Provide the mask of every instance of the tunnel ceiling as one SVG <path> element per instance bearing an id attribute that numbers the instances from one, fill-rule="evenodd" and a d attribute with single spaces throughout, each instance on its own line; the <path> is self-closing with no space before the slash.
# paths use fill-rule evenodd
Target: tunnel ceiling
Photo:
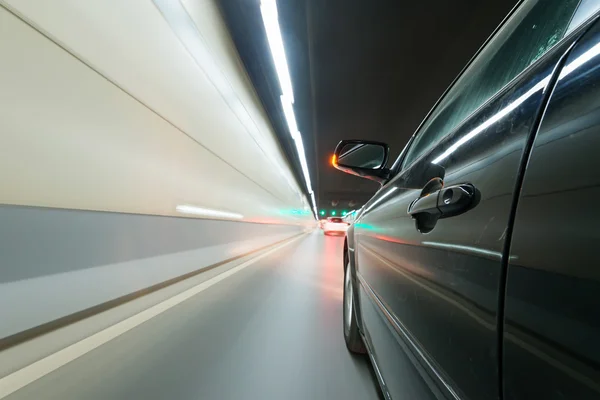
<path id="1" fill-rule="evenodd" d="M 329 161 L 335 146 L 342 139 L 368 139 L 386 141 L 391 147 L 391 163 L 400 152 L 434 103 L 514 5 L 517 0 L 499 0 L 492 2 L 469 0 L 414 2 L 395 0 L 278 0 L 279 19 L 296 100 L 294 106 L 299 129 L 302 134 L 318 208 L 328 211 L 356 208 L 368 200 L 378 188 L 378 184 L 334 170 Z M 298 182 L 304 187 L 299 162 L 281 108 L 279 97 L 281 93 L 269 49 L 260 13 L 259 0 L 222 0 L 221 9 L 241 57 L 272 122 L 283 149 L 295 170 Z"/>

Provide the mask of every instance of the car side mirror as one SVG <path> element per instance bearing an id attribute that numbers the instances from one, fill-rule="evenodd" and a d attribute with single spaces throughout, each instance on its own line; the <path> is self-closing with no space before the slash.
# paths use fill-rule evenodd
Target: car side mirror
<path id="1" fill-rule="evenodd" d="M 336 148 L 332 160 L 332 165 L 337 169 L 350 174 L 376 181 L 382 184 L 389 179 L 390 170 L 385 167 L 388 160 L 389 152 L 389 148 L 387 144 L 381 142 L 361 140 L 341 140 Z"/>

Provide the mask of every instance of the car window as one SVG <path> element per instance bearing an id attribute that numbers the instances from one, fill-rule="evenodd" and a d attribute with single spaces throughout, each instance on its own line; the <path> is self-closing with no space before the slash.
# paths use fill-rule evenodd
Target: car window
<path id="1" fill-rule="evenodd" d="M 342 218 L 330 218 L 330 222 L 337 223 L 341 223 L 343 222 Z"/>
<path id="2" fill-rule="evenodd" d="M 459 124 L 490 99 L 512 80 L 549 50 L 564 36 L 580 0 L 530 0 L 524 2 L 473 61 L 444 97 L 419 130 L 403 162 L 403 168 L 409 165 L 428 150 L 443 137 L 455 129 Z"/>

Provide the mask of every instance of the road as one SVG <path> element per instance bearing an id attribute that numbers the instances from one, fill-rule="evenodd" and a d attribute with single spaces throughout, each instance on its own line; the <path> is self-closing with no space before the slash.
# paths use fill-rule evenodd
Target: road
<path id="1" fill-rule="evenodd" d="M 84 399 L 88 400 L 179 399 L 374 399 L 379 398 L 374 376 L 367 358 L 352 356 L 346 350 L 341 332 L 342 320 L 342 290 L 343 272 L 341 260 L 343 237 L 325 237 L 318 231 L 307 235 L 262 258 L 197 294 L 36 380 L 5 398 L 10 400 L 25 399 Z M 214 270 L 210 273 L 214 276 L 224 271 Z"/>

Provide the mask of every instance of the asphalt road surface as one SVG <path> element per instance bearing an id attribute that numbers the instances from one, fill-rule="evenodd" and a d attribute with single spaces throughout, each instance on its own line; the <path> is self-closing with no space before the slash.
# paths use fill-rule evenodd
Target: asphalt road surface
<path id="1" fill-rule="evenodd" d="M 45 375 L 10 395 L 5 399 L 84 399 L 88 400 L 173 399 L 376 399 L 380 396 L 368 358 L 349 355 L 345 347 L 342 334 L 342 293 L 343 271 L 341 259 L 343 238 L 323 236 L 322 231 L 316 231 L 285 246 L 199 293 Z"/>

